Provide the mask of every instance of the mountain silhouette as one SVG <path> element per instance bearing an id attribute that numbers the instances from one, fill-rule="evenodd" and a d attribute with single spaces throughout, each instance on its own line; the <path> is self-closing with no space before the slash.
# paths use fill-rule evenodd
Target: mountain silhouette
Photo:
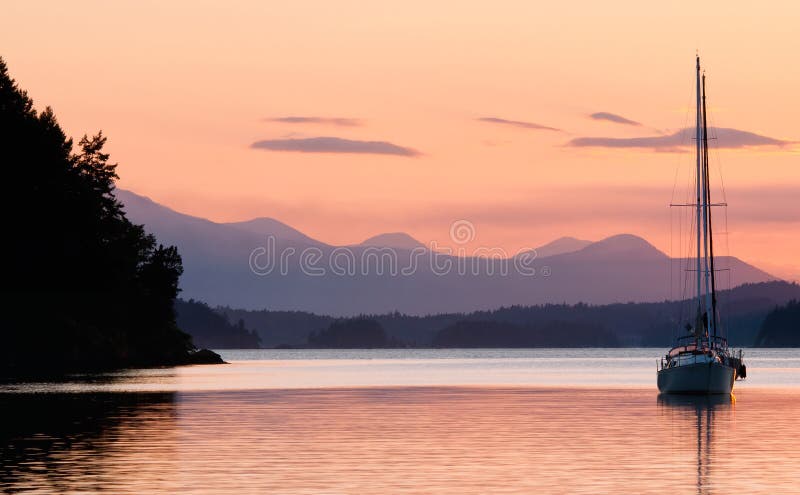
<path id="1" fill-rule="evenodd" d="M 522 273 L 514 266 L 520 259 L 460 258 L 429 251 L 415 260 L 407 238 L 394 234 L 377 236 L 370 244 L 386 244 L 401 240 L 404 247 L 367 246 L 363 244 L 341 247 L 327 245 L 276 221 L 265 224 L 268 229 L 242 227 L 242 223 L 218 223 L 180 213 L 129 191 L 117 190 L 116 194 L 133 222 L 146 224 L 160 242 L 178 246 L 183 257 L 184 273 L 181 279 L 182 297 L 202 300 L 210 304 L 249 309 L 299 310 L 337 316 L 398 311 L 413 315 L 449 312 L 465 312 L 511 305 L 584 302 L 594 304 L 659 301 L 684 297 L 685 263 L 670 258 L 640 237 L 629 234 L 613 236 L 587 245 L 575 251 L 536 257 L 530 265 L 534 273 Z M 717 257 L 717 267 L 729 270 L 736 285 L 774 280 L 769 274 L 734 257 Z M 285 266 L 280 266 L 277 257 L 272 266 L 263 259 L 256 259 L 264 270 L 253 270 L 250 263 L 254 250 L 287 255 Z M 300 259 L 307 255 L 316 260 L 308 270 Z M 273 245 L 267 245 L 263 229 L 275 234 Z M 250 227 L 260 226 L 256 223 L 243 222 Z"/>
<path id="2" fill-rule="evenodd" d="M 271 236 L 289 241 L 312 245 L 325 244 L 315 239 L 314 239 L 282 222 L 268 217 L 260 217 L 248 221 L 236 222 L 232 222 L 224 224 L 254 234 L 264 237 Z"/>
<path id="3" fill-rule="evenodd" d="M 651 259 L 660 259 L 667 258 L 667 255 L 641 237 L 631 234 L 618 234 L 587 245 L 581 249 L 568 254 L 573 258 L 584 259 L 640 259 L 644 260 Z"/>
<path id="4" fill-rule="evenodd" d="M 411 250 L 417 248 L 425 248 L 426 246 L 408 234 L 400 232 L 390 233 L 380 234 L 369 238 L 357 245 L 360 246 L 385 247 L 400 249 Z"/>
<path id="5" fill-rule="evenodd" d="M 578 239 L 574 237 L 564 236 L 534 249 L 538 258 L 542 258 L 562 254 L 573 252 L 580 250 L 593 243 L 591 242 L 593 241 Z"/>

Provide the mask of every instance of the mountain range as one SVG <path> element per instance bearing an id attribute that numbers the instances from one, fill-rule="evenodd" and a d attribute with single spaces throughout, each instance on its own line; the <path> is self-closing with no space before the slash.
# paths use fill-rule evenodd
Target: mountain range
<path id="1" fill-rule="evenodd" d="M 481 310 L 512 305 L 583 302 L 593 304 L 657 301 L 682 298 L 689 275 L 682 260 L 671 259 L 643 238 L 630 234 L 620 234 L 595 242 L 568 237 L 557 239 L 524 256 L 505 259 L 486 257 L 461 258 L 426 249 L 424 245 L 405 233 L 380 234 L 352 246 L 333 246 L 317 240 L 271 217 L 240 222 L 222 223 L 180 213 L 133 192 L 119 189 L 114 192 L 132 221 L 143 225 L 162 243 L 177 246 L 183 258 L 184 273 L 181 279 L 182 297 L 202 300 L 210 304 L 248 309 L 299 310 L 337 316 L 398 311 L 412 315 Z M 735 285 L 776 280 L 771 275 L 734 257 L 717 257 L 718 267 L 728 270 Z"/>

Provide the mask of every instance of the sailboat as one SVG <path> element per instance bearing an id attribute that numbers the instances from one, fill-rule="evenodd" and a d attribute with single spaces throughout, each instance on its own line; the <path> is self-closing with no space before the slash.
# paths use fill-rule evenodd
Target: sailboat
<path id="1" fill-rule="evenodd" d="M 729 349 L 727 339 L 722 335 L 717 305 L 717 290 L 716 285 L 709 176 L 707 119 L 706 112 L 705 74 L 701 74 L 700 60 L 698 55 L 696 62 L 696 202 L 686 205 L 696 209 L 694 224 L 696 244 L 696 251 L 694 272 L 696 276 L 696 308 L 694 321 L 687 323 L 683 332 L 677 338 L 673 346 L 660 362 L 657 374 L 657 384 L 660 393 L 695 394 L 731 394 L 736 378 L 745 378 L 746 372 L 741 349 L 736 353 Z"/>

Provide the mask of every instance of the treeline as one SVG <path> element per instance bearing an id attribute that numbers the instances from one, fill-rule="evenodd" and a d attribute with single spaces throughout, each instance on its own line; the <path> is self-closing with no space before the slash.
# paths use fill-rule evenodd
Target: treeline
<path id="1" fill-rule="evenodd" d="M 758 347 L 800 347 L 800 301 L 794 300 L 785 305 L 776 308 L 766 316 L 758 334 L 755 345 Z"/>
<path id="2" fill-rule="evenodd" d="M 313 332 L 307 336 L 307 347 L 316 348 L 337 348 L 341 349 L 352 348 L 389 348 L 406 347 L 403 343 L 394 337 L 388 336 L 380 324 L 372 319 L 357 317 L 359 318 L 342 319 L 332 322 L 329 327 L 318 332 Z"/>
<path id="3" fill-rule="evenodd" d="M 182 268 L 182 261 L 175 247 L 160 245 L 144 228 L 129 221 L 115 196 L 116 164 L 110 163 L 102 133 L 81 139 L 76 145 L 65 135 L 50 107 L 39 113 L 25 91 L 21 90 L 10 76 L 4 61 L 0 58 L 0 152 L 4 186 L 0 201 L 4 217 L 4 239 L 0 246 L 0 258 L 4 262 L 0 302 L 4 319 L 0 332 L 0 374 L 46 373 L 126 366 L 178 364 L 191 361 L 194 347 L 189 336 L 178 329 L 173 312 Z"/>
<path id="4" fill-rule="evenodd" d="M 325 329 L 337 319 L 333 317 L 300 311 L 250 311 L 223 306 L 215 308 L 217 312 L 225 315 L 234 321 L 242 320 L 247 327 L 256 330 L 260 337 L 262 347 L 270 348 L 281 346 L 297 347 L 307 344 L 307 337 L 313 332 L 318 332 Z"/>
<path id="5" fill-rule="evenodd" d="M 205 303 L 191 299 L 186 301 L 178 299 L 175 304 L 175 308 L 178 326 L 191 336 L 196 346 L 213 349 L 247 349 L 260 347 L 260 338 L 257 332 L 247 329 L 243 320 L 239 319 L 236 324 L 231 323 L 227 315 L 216 312 Z"/>
<path id="6" fill-rule="evenodd" d="M 680 332 L 694 310 L 694 301 L 666 301 L 653 303 L 623 303 L 606 305 L 562 304 L 505 307 L 494 310 L 421 316 L 404 315 L 396 312 L 382 315 L 362 315 L 357 318 L 375 321 L 387 335 L 401 345 L 412 347 L 472 346 L 471 342 L 479 342 L 483 347 L 594 346 L 669 346 L 676 332 Z M 766 282 L 757 284 L 747 284 L 720 293 L 718 298 L 722 316 L 721 322 L 732 345 L 752 346 L 767 314 L 777 306 L 793 299 L 800 299 L 800 285 L 783 282 Z M 338 319 L 333 317 L 301 312 L 236 310 L 229 308 L 217 308 L 235 319 L 242 319 L 247 327 L 255 329 L 259 333 L 264 347 L 324 345 L 308 341 L 309 334 L 322 332 Z M 548 328 L 561 330 L 548 332 Z"/>
<path id="7" fill-rule="evenodd" d="M 471 320 L 473 321 L 459 321 L 437 332 L 432 339 L 432 347 L 449 348 L 520 348 L 553 347 L 618 347 L 620 343 L 616 336 L 607 329 L 597 324 L 559 321 L 549 321 L 543 324 L 526 324 L 522 325 L 501 321 Z"/>

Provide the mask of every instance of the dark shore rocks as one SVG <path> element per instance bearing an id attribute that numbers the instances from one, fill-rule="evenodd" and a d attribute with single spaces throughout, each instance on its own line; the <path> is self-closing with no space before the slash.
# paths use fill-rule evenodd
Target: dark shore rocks
<path id="1" fill-rule="evenodd" d="M 208 349 L 201 349 L 194 351 L 190 351 L 187 357 L 186 364 L 227 364 L 221 357 L 220 355 Z"/>

